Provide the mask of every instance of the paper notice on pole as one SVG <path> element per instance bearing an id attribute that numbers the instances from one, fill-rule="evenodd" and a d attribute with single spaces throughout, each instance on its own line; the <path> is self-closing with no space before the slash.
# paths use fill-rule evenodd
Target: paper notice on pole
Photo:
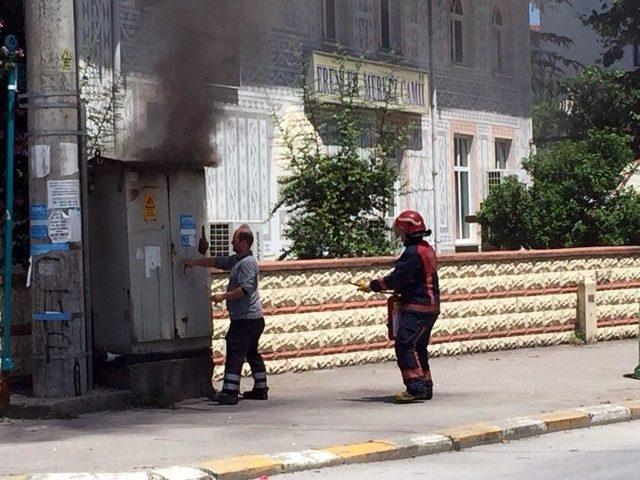
<path id="1" fill-rule="evenodd" d="M 51 180 L 47 182 L 48 194 L 48 209 L 80 208 L 79 181 L 77 180 Z"/>
<path id="2" fill-rule="evenodd" d="M 67 176 L 75 174 L 78 170 L 78 145 L 75 143 L 60 143 L 60 174 L 63 176 Z"/>
<path id="3" fill-rule="evenodd" d="M 151 278 L 153 271 L 161 268 L 161 250 L 159 246 L 145 246 L 145 274 L 146 278 Z"/>
<path id="4" fill-rule="evenodd" d="M 50 172 L 50 145 L 35 145 L 32 147 L 31 158 L 31 164 L 32 170 L 37 178 L 42 178 L 48 176 Z"/>
<path id="5" fill-rule="evenodd" d="M 68 213 L 69 231 L 69 242 L 80 242 L 82 239 L 82 228 L 81 213 L 79 209 L 69 209 Z"/>
<path id="6" fill-rule="evenodd" d="M 54 210 L 49 213 L 48 222 L 48 226 L 49 236 L 53 244 L 54 243 L 64 243 L 69 241 L 69 216 L 60 210 Z"/>

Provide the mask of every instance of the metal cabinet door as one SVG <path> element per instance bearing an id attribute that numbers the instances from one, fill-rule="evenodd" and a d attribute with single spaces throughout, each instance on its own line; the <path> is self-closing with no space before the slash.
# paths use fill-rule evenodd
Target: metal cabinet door
<path id="1" fill-rule="evenodd" d="M 206 269 L 197 267 L 184 270 L 181 261 L 186 258 L 202 258 L 197 249 L 198 241 L 202 235 L 202 228 L 206 226 L 206 202 L 204 171 L 183 171 L 170 175 L 169 186 L 173 274 L 175 319 L 176 335 L 181 338 L 208 337 L 212 336 L 212 325 L 209 275 Z"/>
<path id="2" fill-rule="evenodd" d="M 171 272 L 169 204 L 167 178 L 164 174 L 148 173 L 128 173 L 127 178 L 127 200 L 128 226 L 130 234 L 131 270 L 131 296 L 134 342 L 145 342 L 170 339 L 174 338 L 174 319 L 172 277 Z"/>

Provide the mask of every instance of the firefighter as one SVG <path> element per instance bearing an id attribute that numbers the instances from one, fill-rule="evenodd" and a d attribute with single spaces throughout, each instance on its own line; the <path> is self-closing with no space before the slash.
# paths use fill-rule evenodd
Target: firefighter
<path id="1" fill-rule="evenodd" d="M 395 350 L 406 391 L 394 395 L 395 403 L 409 403 L 432 399 L 433 393 L 433 385 L 427 349 L 432 329 L 440 312 L 440 296 L 436 255 L 434 250 L 424 238 L 432 233 L 427 229 L 421 215 L 414 211 L 404 211 L 395 219 L 393 226 L 394 233 L 402 239 L 405 250 L 396 262 L 394 270 L 387 276 L 370 282 L 362 281 L 358 284 L 360 290 L 366 292 L 392 291 L 399 304 L 399 320 L 395 329 Z"/>

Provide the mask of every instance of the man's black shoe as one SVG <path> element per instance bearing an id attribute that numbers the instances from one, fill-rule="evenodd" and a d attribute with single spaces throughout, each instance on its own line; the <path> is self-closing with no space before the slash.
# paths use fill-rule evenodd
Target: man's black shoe
<path id="1" fill-rule="evenodd" d="M 217 396 L 217 402 L 221 405 L 234 405 L 238 404 L 238 395 L 234 393 L 222 392 L 220 392 Z"/>
<path id="2" fill-rule="evenodd" d="M 252 389 L 254 390 L 244 392 L 243 394 L 243 398 L 253 400 L 268 400 L 268 388 L 258 389 Z"/>
<path id="3" fill-rule="evenodd" d="M 433 397 L 433 390 L 428 388 L 427 387 L 426 396 L 426 400 L 431 400 Z"/>

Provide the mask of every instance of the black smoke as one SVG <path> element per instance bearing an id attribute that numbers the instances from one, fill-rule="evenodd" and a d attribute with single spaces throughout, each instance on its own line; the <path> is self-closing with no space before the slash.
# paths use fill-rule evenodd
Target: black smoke
<path id="1" fill-rule="evenodd" d="M 214 166 L 218 164 L 218 158 L 212 138 L 216 121 L 221 114 L 215 103 L 236 92 L 232 87 L 240 85 L 240 69 L 242 52 L 257 38 L 256 24 L 249 10 L 243 8 L 244 0 L 159 0 L 146 2 L 144 15 L 155 34 L 156 43 L 154 47 L 156 59 L 152 74 L 160 81 L 160 99 L 147 107 L 147 129 L 137 158 L 143 160 L 162 163 L 194 163 L 199 165 Z"/>

